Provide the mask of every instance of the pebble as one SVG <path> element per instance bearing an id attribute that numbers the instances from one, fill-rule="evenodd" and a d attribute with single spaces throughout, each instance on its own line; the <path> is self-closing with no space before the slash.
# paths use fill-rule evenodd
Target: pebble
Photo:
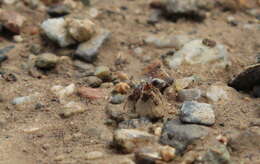
<path id="1" fill-rule="evenodd" d="M 77 59 L 74 63 L 74 67 L 80 72 L 84 73 L 84 75 L 89 76 L 93 76 L 95 71 L 95 67 L 91 64 L 90 64 L 83 62 L 82 62 L 78 60 Z"/>
<path id="2" fill-rule="evenodd" d="M 34 54 L 34 55 L 38 55 L 42 52 L 42 48 L 40 44 L 32 44 L 30 48 L 30 52 Z"/>
<path id="3" fill-rule="evenodd" d="M 13 45 L 9 45 L 11 46 L 7 46 L 5 47 L 0 49 L 0 64 L 4 61 L 8 59 L 8 56 L 6 54 L 10 52 L 14 47 L 15 49 L 15 46 Z"/>
<path id="4" fill-rule="evenodd" d="M 204 103 L 199 103 L 195 101 L 185 101 L 183 104 L 181 109 L 180 120 L 185 123 L 189 123 L 207 125 L 213 125 L 215 122 L 215 116 L 214 111 L 212 105 Z"/>
<path id="5" fill-rule="evenodd" d="M 189 76 L 191 77 L 187 77 L 180 79 L 176 79 L 174 83 L 175 87 L 176 90 L 179 91 L 184 89 L 188 87 L 194 82 L 196 81 L 196 77 L 194 76 Z"/>
<path id="6" fill-rule="evenodd" d="M 96 67 L 96 70 L 94 74 L 96 76 L 104 81 L 110 81 L 112 77 L 112 74 L 109 68 L 105 66 L 98 66 L 100 67 Z"/>
<path id="7" fill-rule="evenodd" d="M 20 43 L 23 42 L 23 37 L 20 35 L 15 35 L 13 38 L 16 43 Z"/>
<path id="8" fill-rule="evenodd" d="M 89 6 L 90 4 L 90 0 L 80 0 L 85 6 Z"/>
<path id="9" fill-rule="evenodd" d="M 110 103 L 115 104 L 122 104 L 125 100 L 126 98 L 127 97 L 121 94 L 116 94 L 112 95 L 112 96 L 110 100 Z"/>
<path id="10" fill-rule="evenodd" d="M 0 53 L 0 63 L 1 63 L 7 60 L 9 58 L 5 55 L 1 55 Z"/>
<path id="11" fill-rule="evenodd" d="M 228 16 L 227 19 L 227 23 L 228 23 L 232 26 L 237 26 L 238 25 L 238 21 L 232 16 Z"/>
<path id="12" fill-rule="evenodd" d="M 60 114 L 61 116 L 66 118 L 76 114 L 85 112 L 86 110 L 83 106 L 82 104 L 75 102 L 72 101 L 68 103 L 64 105 L 64 106 L 61 113 Z"/>
<path id="13" fill-rule="evenodd" d="M 227 100 L 228 98 L 227 92 L 220 86 L 211 86 L 207 89 L 206 96 L 209 100 L 210 100 L 214 102 L 217 102 L 222 99 L 223 100 Z"/>
<path id="14" fill-rule="evenodd" d="M 101 83 L 102 85 L 102 80 L 99 78 L 95 76 L 89 76 L 85 78 L 84 79 L 84 80 L 89 87 L 96 88 L 100 87 Z"/>
<path id="15" fill-rule="evenodd" d="M 70 8 L 66 5 L 58 4 L 60 5 L 53 5 L 49 7 L 47 11 L 50 16 L 53 17 L 62 17 L 67 15 L 70 14 Z"/>
<path id="16" fill-rule="evenodd" d="M 178 94 L 178 100 L 184 102 L 182 101 L 186 101 L 199 100 L 197 99 L 201 98 L 202 93 L 200 89 L 195 88 L 193 89 L 184 89 L 179 91 Z"/>
<path id="17" fill-rule="evenodd" d="M 158 48 L 172 48 L 179 49 L 181 48 L 187 43 L 191 40 L 188 36 L 184 35 L 161 35 L 159 36 L 153 35 L 149 36 L 145 39 L 145 43 L 154 45 Z"/>
<path id="18" fill-rule="evenodd" d="M 153 164 L 158 162 L 156 161 L 161 161 L 162 159 L 161 155 L 160 157 L 160 152 L 159 152 L 153 147 L 144 147 L 139 149 L 135 152 L 135 156 L 136 162 L 138 164 Z"/>
<path id="19" fill-rule="evenodd" d="M 228 58 L 229 54 L 225 46 L 221 44 L 218 44 L 214 46 L 212 45 L 205 45 L 205 40 L 200 39 L 196 39 L 187 43 L 178 51 L 172 56 L 165 57 L 165 61 L 168 66 L 173 69 L 178 67 L 184 62 L 190 65 L 202 65 L 206 67 L 207 66 L 211 68 L 215 68 L 216 66 L 224 68 L 230 64 Z M 204 65 L 207 64 L 210 63 L 210 65 Z"/>
<path id="20" fill-rule="evenodd" d="M 105 42 L 109 37 L 110 36 L 110 32 L 106 30 L 102 30 L 102 31 L 98 33 L 88 41 L 86 42 L 81 43 L 78 47 L 76 51 L 76 52 L 75 56 L 82 60 L 86 62 L 90 62 L 91 63 L 95 61 L 99 52 L 100 49 Z"/>
<path id="21" fill-rule="evenodd" d="M 119 123 L 118 126 L 121 129 L 145 129 L 150 126 L 152 125 L 152 123 L 148 118 L 142 117 L 141 118 L 126 120 Z"/>
<path id="22" fill-rule="evenodd" d="M 128 120 L 128 114 L 124 111 L 122 106 L 121 105 L 117 105 L 111 104 L 108 103 L 105 108 L 106 112 L 106 113 L 109 117 L 110 119 L 114 120 L 119 123 L 120 122 Z"/>
<path id="23" fill-rule="evenodd" d="M 30 102 L 36 99 L 39 95 L 39 93 L 35 93 L 35 94 L 28 96 L 21 97 L 17 97 L 12 100 L 12 104 L 14 105 L 18 105 Z"/>
<path id="24" fill-rule="evenodd" d="M 7 10 L 1 10 L 0 13 L 0 23 L 4 25 L 3 26 L 11 32 L 16 34 L 20 34 L 21 30 L 21 29 L 23 25 L 26 20 L 26 18 L 19 13 L 15 11 Z"/>
<path id="25" fill-rule="evenodd" d="M 92 160 L 99 159 L 104 157 L 104 153 L 102 152 L 96 151 L 92 151 L 94 152 L 90 152 L 84 155 L 85 159 L 88 160 Z"/>
<path id="26" fill-rule="evenodd" d="M 51 69 L 55 67 L 56 66 L 58 62 L 58 58 L 55 54 L 49 53 L 46 53 L 42 54 L 38 56 L 37 57 L 35 62 L 35 66 L 40 69 Z"/>
<path id="27" fill-rule="evenodd" d="M 138 149 L 139 148 L 147 145 L 147 144 L 155 142 L 156 140 L 155 136 L 143 131 L 132 129 L 119 129 L 114 132 L 114 144 L 118 146 L 120 150 L 126 153 L 131 153 Z"/>
<path id="28" fill-rule="evenodd" d="M 162 11 L 160 10 L 153 10 L 147 21 L 147 23 L 153 25 L 159 22 L 159 20 L 162 15 Z"/>
<path id="29" fill-rule="evenodd" d="M 172 160 L 176 157 L 176 149 L 170 146 L 164 146 L 160 148 L 160 154 L 162 158 L 162 160 L 168 162 Z"/>
<path id="30" fill-rule="evenodd" d="M 231 162 L 231 158 L 229 152 L 226 147 L 226 146 L 222 144 L 218 144 L 209 148 L 202 157 L 199 157 L 198 162 L 201 162 L 207 164 L 230 164 Z"/>
<path id="31" fill-rule="evenodd" d="M 168 120 L 164 125 L 162 134 L 160 138 L 160 143 L 174 147 L 176 149 L 176 153 L 178 154 L 182 153 L 186 150 L 187 146 L 191 144 L 198 139 L 199 139 L 208 135 L 208 128 L 202 126 L 189 124 L 183 124 L 178 120 Z"/>
<path id="32" fill-rule="evenodd" d="M 51 40 L 58 43 L 60 47 L 65 47 L 70 45 L 75 44 L 75 42 L 71 36 L 69 34 L 66 29 L 67 23 L 64 18 L 51 18 L 46 20 L 41 24 L 41 28 L 42 28 L 44 32 L 50 40 Z"/>
<path id="33" fill-rule="evenodd" d="M 91 20 L 87 19 L 81 19 L 83 20 L 77 19 L 67 19 L 67 28 L 69 33 L 73 38 L 74 39 L 79 42 L 84 42 L 90 40 L 91 38 L 96 32 L 95 28 L 97 27 L 95 25 Z"/>
<path id="34" fill-rule="evenodd" d="M 117 83 L 114 88 L 114 91 L 117 93 L 123 94 L 127 94 L 130 89 L 130 87 L 127 83 L 123 82 L 119 82 L 121 83 Z"/>
<path id="35" fill-rule="evenodd" d="M 103 91 L 105 90 L 93 88 L 84 87 L 80 87 L 78 90 L 78 93 L 81 97 L 93 100 L 94 99 L 99 99 L 106 98 L 107 96 L 105 92 Z"/>
<path id="36" fill-rule="evenodd" d="M 184 0 L 186 1 L 180 0 L 166 0 L 166 11 L 171 14 L 191 14 L 201 16 L 205 15 L 201 12 L 204 12 L 213 8 L 214 6 L 214 1 L 208 0 Z"/>
<path id="37" fill-rule="evenodd" d="M 62 103 L 66 102 L 66 98 L 67 98 L 73 94 L 75 92 L 76 88 L 75 83 L 74 85 L 73 83 L 65 87 L 58 85 L 53 86 L 51 89 L 52 93 L 56 95 L 59 99 L 60 102 Z"/>

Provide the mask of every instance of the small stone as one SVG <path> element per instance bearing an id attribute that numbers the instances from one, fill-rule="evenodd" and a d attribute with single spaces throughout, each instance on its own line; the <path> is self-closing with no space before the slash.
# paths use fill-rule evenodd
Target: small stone
<path id="1" fill-rule="evenodd" d="M 100 88 L 104 88 L 109 89 L 107 88 L 111 88 L 115 85 L 111 82 L 105 82 L 101 84 Z"/>
<path id="2" fill-rule="evenodd" d="M 51 53 L 46 53 L 42 54 L 38 56 L 37 57 L 35 62 L 35 66 L 40 69 L 51 69 L 55 67 L 57 65 L 58 61 L 58 57 L 55 55 Z"/>
<path id="3" fill-rule="evenodd" d="M 82 42 L 90 40 L 91 38 L 96 32 L 95 28 L 96 28 L 94 23 L 88 19 L 82 19 L 84 20 L 76 19 L 67 19 L 67 28 L 69 33 L 73 38 L 74 39 L 79 42 Z"/>
<path id="4" fill-rule="evenodd" d="M 95 67 L 91 64 L 85 63 L 78 60 L 77 59 L 74 63 L 74 67 L 80 72 L 84 73 L 85 76 L 93 76 L 95 71 Z"/>
<path id="5" fill-rule="evenodd" d="M 48 14 L 52 17 L 62 17 L 66 15 L 70 14 L 70 10 L 68 6 L 66 5 L 58 4 L 60 5 L 53 5 L 50 7 L 49 8 L 47 12 L 48 12 Z"/>
<path id="6" fill-rule="evenodd" d="M 184 102 L 181 109 L 181 113 L 180 118 L 182 122 L 186 123 L 190 123 L 206 125 L 213 125 L 215 122 L 215 116 L 213 108 L 210 104 L 203 103 L 199 103 L 195 101 L 187 101 L 185 102 Z"/>
<path id="7" fill-rule="evenodd" d="M 126 97 L 124 95 L 120 94 L 116 94 L 112 95 L 112 96 L 110 100 L 110 103 L 115 104 L 122 104 L 124 102 Z"/>
<path id="8" fill-rule="evenodd" d="M 67 27 L 67 23 L 64 18 L 51 18 L 53 19 L 48 19 L 43 22 L 41 26 L 42 29 L 49 39 L 54 41 L 58 43 L 60 47 L 65 47 L 74 44 L 75 42 L 72 37 L 68 34 L 66 27 Z"/>
<path id="9" fill-rule="evenodd" d="M 214 146 L 209 148 L 209 149 L 204 155 L 200 160 L 199 158 L 199 162 L 201 162 L 205 164 L 230 164 L 231 162 L 230 155 L 225 145 L 219 144 L 218 145 L 214 145 Z"/>
<path id="10" fill-rule="evenodd" d="M 186 77 L 182 79 L 176 79 L 174 83 L 175 87 L 176 90 L 179 91 L 188 87 L 189 87 L 189 85 L 195 81 L 196 81 L 196 78 L 193 76 L 189 77 Z"/>
<path id="11" fill-rule="evenodd" d="M 101 83 L 102 85 L 102 80 L 99 78 L 95 76 L 89 76 L 90 77 L 86 77 L 84 80 L 89 87 L 96 88 L 100 87 Z"/>
<path id="12" fill-rule="evenodd" d="M 53 93 L 58 97 L 60 102 L 62 103 L 66 102 L 66 98 L 72 95 L 75 91 L 75 83 L 74 85 L 73 83 L 65 87 L 58 85 L 52 87 L 51 89 L 52 93 Z"/>
<path id="13" fill-rule="evenodd" d="M 160 148 L 160 154 L 162 158 L 162 160 L 167 162 L 173 160 L 176 156 L 176 152 L 175 148 L 168 146 L 164 146 Z"/>
<path id="14" fill-rule="evenodd" d="M 0 63 L 1 63 L 7 60 L 9 58 L 5 55 L 0 55 Z"/>
<path id="15" fill-rule="evenodd" d="M 19 43 L 23 42 L 23 39 L 21 35 L 16 35 L 13 37 L 15 42 Z"/>
<path id="16" fill-rule="evenodd" d="M 107 104 L 105 108 L 106 112 L 106 113 L 109 117 L 111 119 L 117 122 L 120 122 L 128 120 L 128 114 L 124 111 L 122 106 L 120 105 Z M 127 129 L 126 127 L 125 129 Z"/>
<path id="17" fill-rule="evenodd" d="M 147 21 L 147 23 L 153 25 L 159 22 L 159 18 L 161 17 L 162 13 L 162 11 L 160 10 L 154 10 L 149 17 Z"/>
<path id="18" fill-rule="evenodd" d="M 103 92 L 105 91 L 101 89 L 89 88 L 85 87 L 81 87 L 78 89 L 78 93 L 81 97 L 89 99 L 101 99 L 106 97 L 107 96 L 105 92 Z"/>
<path id="19" fill-rule="evenodd" d="M 155 142 L 155 136 L 152 135 L 146 132 L 141 131 L 132 129 L 118 129 L 120 130 L 116 130 L 114 134 L 114 142 L 120 149 L 121 150 L 126 153 L 131 153 L 135 151 L 137 149 L 143 146 L 146 146 L 147 144 Z"/>
<path id="20" fill-rule="evenodd" d="M 35 94 L 29 96 L 19 97 L 13 99 L 12 102 L 13 105 L 17 105 L 21 104 L 28 103 L 36 99 L 39 95 L 39 93 L 35 93 Z"/>
<path id="21" fill-rule="evenodd" d="M 21 31 L 21 29 L 23 25 L 26 20 L 24 16 L 23 16 L 19 13 L 14 11 L 8 10 L 1 10 L 0 13 L 0 21 L 6 29 L 7 29 L 11 32 L 16 33 L 14 34 L 19 34 Z"/>
<path id="22" fill-rule="evenodd" d="M 140 148 L 137 152 L 136 150 L 135 156 L 137 164 L 153 164 L 158 162 L 156 161 L 161 161 L 162 159 L 161 154 L 160 156 L 160 152 L 159 152 L 153 147 L 143 147 L 145 148 Z"/>
<path id="23" fill-rule="evenodd" d="M 176 153 L 179 154 L 183 153 L 186 150 L 187 146 L 191 144 L 197 140 L 208 135 L 208 133 L 209 129 L 205 127 L 197 125 L 186 124 L 182 124 L 179 120 L 169 120 L 171 121 L 167 121 L 164 125 L 162 134 L 160 138 L 160 142 L 165 145 L 168 145 L 173 147 L 176 149 Z"/>
<path id="24" fill-rule="evenodd" d="M 95 8 L 91 8 L 89 11 L 89 16 L 90 14 L 91 18 L 97 18 L 100 14 L 99 10 Z"/>
<path id="25" fill-rule="evenodd" d="M 121 94 L 127 94 L 130 88 L 130 87 L 127 83 L 123 82 L 119 82 L 121 83 L 116 84 L 114 88 L 114 91 Z"/>
<path id="26" fill-rule="evenodd" d="M 183 101 L 188 101 L 197 100 L 201 97 L 202 93 L 200 89 L 196 89 L 197 88 L 193 89 L 184 89 L 179 91 L 178 94 L 178 100 Z"/>
<path id="27" fill-rule="evenodd" d="M 148 36 L 145 40 L 146 43 L 148 44 L 152 44 L 156 46 L 158 48 L 173 48 L 177 49 L 177 50 L 181 48 L 187 43 L 191 40 L 188 36 L 184 35 L 169 35 L 157 36 L 151 35 L 153 36 Z"/>
<path id="28" fill-rule="evenodd" d="M 90 152 L 84 155 L 85 159 L 88 160 L 92 160 L 99 159 L 104 157 L 104 153 L 97 151 L 92 151 L 94 152 Z"/>
<path id="29" fill-rule="evenodd" d="M 227 19 L 227 23 L 231 25 L 232 26 L 237 26 L 238 25 L 238 21 L 232 16 L 228 16 Z"/>
<path id="30" fill-rule="evenodd" d="M 223 100 L 229 99 L 228 98 L 228 96 L 226 92 L 222 87 L 218 86 L 212 86 L 208 88 L 206 93 L 206 97 L 210 100 L 214 102 L 216 102 L 222 99 Z"/>
<path id="31" fill-rule="evenodd" d="M 72 115 L 85 112 L 87 110 L 81 105 L 83 104 L 78 103 L 71 101 L 73 102 L 70 102 L 63 107 L 65 108 L 63 108 L 61 113 L 60 114 L 61 116 L 66 118 L 72 116 Z"/>
<path id="32" fill-rule="evenodd" d="M 116 76 L 119 80 L 124 81 L 129 80 L 129 78 L 127 74 L 123 72 L 116 72 Z"/>
<path id="33" fill-rule="evenodd" d="M 105 66 L 99 66 L 98 68 L 97 66 L 95 73 L 94 72 L 95 76 L 96 76 L 104 81 L 110 81 L 112 77 L 112 74 L 109 68 Z"/>
<path id="34" fill-rule="evenodd" d="M 85 6 L 89 6 L 90 4 L 90 0 L 80 0 Z"/>
<path id="35" fill-rule="evenodd" d="M 8 56 L 6 54 L 12 50 L 12 49 L 16 47 L 12 45 L 10 46 L 8 46 L 0 49 L 0 64 L 8 59 Z"/>
<path id="36" fill-rule="evenodd" d="M 36 55 L 38 55 L 42 52 L 42 48 L 40 44 L 32 44 L 30 48 L 30 52 Z"/>
<path id="37" fill-rule="evenodd" d="M 224 68 L 230 64 L 228 58 L 229 54 L 226 47 L 225 46 L 221 44 L 217 44 L 213 47 L 208 46 L 210 45 L 205 45 L 205 39 L 197 39 L 191 41 L 187 43 L 178 51 L 172 56 L 169 56 L 164 59 L 166 64 L 172 69 L 177 68 L 183 63 L 186 63 L 190 65 L 200 65 L 206 67 L 214 68 L 219 67 Z"/>
<path id="38" fill-rule="evenodd" d="M 122 129 L 144 129 L 152 125 L 151 121 L 148 119 L 144 117 L 140 117 L 142 118 L 127 120 L 123 121 L 119 123 L 118 127 Z"/>
<path id="39" fill-rule="evenodd" d="M 102 30 L 102 31 L 98 33 L 88 41 L 86 42 L 81 43 L 78 47 L 76 51 L 76 52 L 75 56 L 82 60 L 86 62 L 90 62 L 91 63 L 95 61 L 93 60 L 96 60 L 98 54 L 100 49 L 104 43 L 109 37 L 110 36 L 110 32 L 106 30 Z"/>

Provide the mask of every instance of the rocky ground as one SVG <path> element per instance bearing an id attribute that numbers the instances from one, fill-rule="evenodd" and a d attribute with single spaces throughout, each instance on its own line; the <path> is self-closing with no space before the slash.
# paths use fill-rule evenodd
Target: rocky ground
<path id="1" fill-rule="evenodd" d="M 260 111 L 259 107 L 260 87 L 260 23 L 260 1 L 256 0 L 108 0 L 0 0 L 0 136 L 0 164 L 87 164 L 159 164 L 166 163 L 197 164 L 260 164 Z"/>

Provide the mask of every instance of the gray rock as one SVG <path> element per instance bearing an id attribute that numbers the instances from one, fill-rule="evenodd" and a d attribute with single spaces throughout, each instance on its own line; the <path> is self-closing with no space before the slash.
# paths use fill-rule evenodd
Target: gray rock
<path id="1" fill-rule="evenodd" d="M 90 0 L 80 0 L 85 6 L 89 6 L 90 4 Z"/>
<path id="2" fill-rule="evenodd" d="M 119 149 L 126 153 L 131 153 L 138 149 L 139 148 L 147 145 L 151 143 L 156 142 L 156 137 L 146 132 L 138 130 L 132 129 L 119 129 L 114 132 L 114 141 L 115 145 L 119 147 Z"/>
<path id="3" fill-rule="evenodd" d="M 24 104 L 22 103 L 28 102 L 32 100 L 32 97 L 30 96 L 25 96 L 23 97 L 18 97 L 13 99 L 12 104 L 15 105 Z"/>
<path id="4" fill-rule="evenodd" d="M 95 67 L 91 64 L 90 64 L 83 62 L 82 62 L 78 60 L 77 59 L 74 63 L 74 67 L 80 72 L 85 74 L 83 75 L 89 76 L 93 76 L 95 71 Z"/>
<path id="5" fill-rule="evenodd" d="M 65 47 L 70 45 L 75 44 L 75 40 L 73 40 L 71 36 L 68 33 L 66 28 L 67 24 L 64 18 L 51 18 L 53 19 L 48 19 L 43 22 L 41 26 L 42 29 L 49 39 L 58 43 L 60 47 Z"/>
<path id="6" fill-rule="evenodd" d="M 182 122 L 186 123 L 190 123 L 206 125 L 213 125 L 215 122 L 215 116 L 214 111 L 212 105 L 204 103 L 199 103 L 195 101 L 187 101 L 183 103 L 181 110 L 180 118 Z"/>
<path id="7" fill-rule="evenodd" d="M 99 52 L 99 50 L 104 43 L 109 37 L 110 36 L 110 32 L 106 30 L 103 30 L 95 36 L 93 37 L 88 41 L 80 44 L 77 49 L 76 52 L 75 56 L 82 60 L 86 62 L 90 62 L 91 63 L 96 59 Z"/>
<path id="8" fill-rule="evenodd" d="M 185 35 L 161 35 L 159 36 L 153 35 L 149 36 L 145 39 L 145 43 L 154 45 L 158 48 L 173 48 L 178 49 L 182 48 L 184 44 L 188 43 L 188 42 L 192 39 Z"/>
<path id="9" fill-rule="evenodd" d="M 159 21 L 160 16 L 162 15 L 162 11 L 160 10 L 156 10 L 152 11 L 152 12 L 147 21 L 148 24 L 153 24 L 151 25 L 158 23 Z"/>
<path id="10" fill-rule="evenodd" d="M 86 77 L 84 80 L 87 84 L 89 86 L 95 88 L 100 87 L 101 83 L 102 85 L 102 80 L 99 78 L 95 76 L 88 76 L 90 77 Z"/>
<path id="11" fill-rule="evenodd" d="M 0 49 L 0 63 L 1 63 L 9 58 L 7 57 L 9 56 L 6 56 L 7 53 L 12 50 L 15 46 L 13 45 L 9 46 L 8 46 Z"/>
<path id="12" fill-rule="evenodd" d="M 177 153 L 183 153 L 187 147 L 187 146 L 191 144 L 197 140 L 208 135 L 208 133 L 209 129 L 205 127 L 197 125 L 186 124 L 182 124 L 179 120 L 171 120 L 167 122 L 164 125 L 162 134 L 160 138 L 160 143 L 174 147 L 176 149 Z"/>
<path id="13" fill-rule="evenodd" d="M 54 5 L 50 7 L 49 7 L 48 11 L 47 11 L 50 16 L 53 17 L 61 17 L 69 14 L 70 12 L 70 8 L 66 5 L 58 4 L 60 5 Z"/>
<path id="14" fill-rule="evenodd" d="M 202 93 L 200 89 L 196 89 L 196 88 L 194 89 L 183 89 L 178 92 L 178 99 L 181 101 L 188 101 L 197 100 L 201 97 Z"/>
<path id="15" fill-rule="evenodd" d="M 189 14 L 193 13 L 194 14 L 200 15 L 202 14 L 201 12 L 203 11 L 212 9 L 214 6 L 214 1 L 208 0 L 167 0 L 166 3 L 166 9 L 168 13 L 172 13 Z"/>
<path id="16" fill-rule="evenodd" d="M 196 161 L 195 164 L 203 163 L 204 164 L 230 164 L 231 162 L 230 155 L 225 145 L 221 144 L 218 144 L 213 147 L 210 147 L 208 151 L 203 155 L 202 159 L 199 159 L 197 163 Z"/>
<path id="17" fill-rule="evenodd" d="M 124 102 L 126 97 L 124 96 L 126 95 L 119 94 L 115 94 L 113 95 L 112 96 L 110 102 L 110 103 L 115 104 L 120 104 Z"/>
<path id="18" fill-rule="evenodd" d="M 46 53 L 42 54 L 38 56 L 37 57 L 35 62 L 35 66 L 38 68 L 43 69 L 51 69 L 55 67 L 58 62 L 58 57 L 56 55 L 49 53 Z"/>
<path id="19" fill-rule="evenodd" d="M 197 39 L 187 43 L 178 51 L 172 56 L 165 58 L 165 61 L 168 66 L 172 68 L 177 68 L 184 62 L 190 65 L 199 65 L 207 67 L 214 68 L 219 67 L 224 68 L 230 64 L 228 58 L 229 54 L 225 46 L 220 44 L 212 45 L 205 45 L 205 39 Z M 209 64 L 210 62 L 210 65 L 206 65 L 204 64 Z"/>
<path id="20" fill-rule="evenodd" d="M 145 128 L 151 125 L 152 125 L 151 121 L 148 119 L 144 117 L 140 117 L 142 118 L 136 119 L 126 120 L 119 123 L 118 127 L 122 129 L 136 129 Z"/>

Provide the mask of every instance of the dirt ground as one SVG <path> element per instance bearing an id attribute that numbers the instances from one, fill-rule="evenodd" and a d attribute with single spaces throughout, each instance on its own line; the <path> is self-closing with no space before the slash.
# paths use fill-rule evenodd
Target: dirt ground
<path id="1" fill-rule="evenodd" d="M 55 100 L 55 96 L 51 93 L 50 88 L 55 85 L 61 85 L 66 86 L 73 83 L 80 87 L 82 81 L 77 75 L 77 70 L 73 67 L 72 60 L 67 63 L 60 64 L 56 70 L 48 72 L 40 79 L 30 76 L 24 67 L 28 60 L 30 52 L 29 47 L 36 42 L 43 45 L 44 52 L 57 52 L 59 48 L 55 47 L 52 42 L 43 41 L 41 35 L 30 35 L 24 32 L 20 35 L 25 39 L 22 43 L 16 43 L 9 39 L 5 38 L 0 41 L 0 47 L 15 45 L 14 49 L 8 53 L 9 59 L 1 64 L 1 69 L 13 73 L 17 78 L 17 82 L 9 82 L 0 78 L 0 94 L 3 99 L 0 103 L 0 164 L 47 164 L 62 163 L 66 164 L 83 163 L 99 163 L 103 164 L 110 163 L 116 164 L 119 159 L 133 156 L 120 154 L 110 147 L 113 135 L 113 128 L 106 125 L 107 116 L 104 108 L 109 100 L 97 100 L 88 102 L 76 95 L 72 96 L 70 100 L 83 102 L 87 111 L 65 119 L 59 116 L 62 105 Z M 94 65 L 98 66 L 104 65 L 116 71 L 114 63 L 119 53 L 130 63 L 123 66 L 123 71 L 137 80 L 143 78 L 142 71 L 147 65 L 172 49 L 173 48 L 157 48 L 152 45 L 144 44 L 144 39 L 151 34 L 184 34 L 194 38 L 209 38 L 227 46 L 230 53 L 231 66 L 227 69 L 218 71 L 198 66 L 183 65 L 178 70 L 166 69 L 169 74 L 176 79 L 194 75 L 198 76 L 202 79 L 197 86 L 206 88 L 212 84 L 227 85 L 228 81 L 240 72 L 247 66 L 256 63 L 256 55 L 260 50 L 260 36 L 259 21 L 243 12 L 224 12 L 219 9 L 212 10 L 207 18 L 201 23 L 185 20 L 173 22 L 162 18 L 156 25 L 147 25 L 147 20 L 153 10 L 149 6 L 151 0 L 109 0 L 103 1 L 93 0 L 92 6 L 100 11 L 100 15 L 93 21 L 100 26 L 110 30 L 112 34 L 109 40 L 104 44 Z M 259 98 L 254 98 L 247 94 L 238 92 L 228 87 L 228 100 L 219 102 L 214 104 L 216 112 L 216 124 L 211 127 L 217 135 L 230 131 L 242 131 L 249 129 L 260 132 L 259 126 L 251 126 L 252 122 L 259 120 L 260 116 L 259 103 Z M 231 153 L 232 159 L 239 163 L 238 160 L 250 164 L 260 163 L 260 150 L 249 144 L 240 152 Z M 26 24 L 38 26 L 48 17 L 46 13 L 35 11 L 25 7 L 9 6 L 8 9 L 16 9 L 27 18 Z M 11 101 L 16 97 L 31 95 L 37 92 L 40 93 L 40 98 L 32 102 L 21 105 L 12 105 Z M 101 160 L 86 161 L 79 155 L 93 151 L 105 152 L 107 157 Z M 73 9 L 72 15 L 83 17 L 91 8 Z M 232 26 L 226 22 L 227 16 L 233 16 L 239 22 L 238 26 Z M 172 101 L 173 110 L 177 112 L 180 102 Z M 143 50 L 142 54 L 136 54 L 133 50 L 140 46 Z M 252 28 L 247 29 L 242 26 L 251 22 Z M 35 105 L 40 103 L 45 106 L 36 110 Z M 173 114 L 168 117 L 178 117 Z M 147 57 L 150 60 L 142 60 Z"/>

